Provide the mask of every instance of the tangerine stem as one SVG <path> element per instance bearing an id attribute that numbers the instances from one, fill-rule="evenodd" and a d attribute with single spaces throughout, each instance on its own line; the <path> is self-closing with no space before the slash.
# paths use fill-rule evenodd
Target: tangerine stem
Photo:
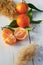
<path id="1" fill-rule="evenodd" d="M 31 40 L 30 33 L 29 31 L 29 42 L 31 45 Z M 33 65 L 34 65 L 34 59 L 32 57 L 32 61 Z"/>

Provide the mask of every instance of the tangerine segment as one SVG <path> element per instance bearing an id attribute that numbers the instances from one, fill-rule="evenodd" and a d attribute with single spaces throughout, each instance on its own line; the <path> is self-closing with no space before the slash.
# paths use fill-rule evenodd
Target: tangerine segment
<path id="1" fill-rule="evenodd" d="M 25 28 L 18 27 L 17 29 L 16 27 L 14 34 L 16 38 L 16 39 L 21 40 L 25 39 L 27 37 L 28 33 L 29 32 L 24 29 Z"/>
<path id="2" fill-rule="evenodd" d="M 6 43 L 10 45 L 12 45 L 16 42 L 16 38 L 14 36 L 10 36 L 4 40 L 5 42 Z"/>
<path id="3" fill-rule="evenodd" d="M 16 42 L 16 38 L 14 37 L 13 33 L 10 29 L 4 28 L 2 31 L 2 36 L 5 42 L 6 43 L 11 45 L 15 43 Z"/>
<path id="4" fill-rule="evenodd" d="M 4 28 L 2 31 L 2 37 L 5 38 L 10 37 L 8 36 L 14 33 L 10 30 L 10 29 Z"/>

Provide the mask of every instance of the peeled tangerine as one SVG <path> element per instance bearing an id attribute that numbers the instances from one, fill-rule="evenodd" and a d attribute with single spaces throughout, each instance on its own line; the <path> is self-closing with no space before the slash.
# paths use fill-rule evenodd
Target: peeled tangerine
<path id="1" fill-rule="evenodd" d="M 4 28 L 2 31 L 2 36 L 5 42 L 6 43 L 10 45 L 13 45 L 16 41 L 16 40 L 15 36 L 14 36 L 12 31 L 10 29 Z"/>
<path id="2" fill-rule="evenodd" d="M 28 30 L 27 32 L 24 28 L 18 27 L 17 29 L 16 27 L 14 34 L 17 40 L 22 40 L 26 38 L 28 34 Z"/>

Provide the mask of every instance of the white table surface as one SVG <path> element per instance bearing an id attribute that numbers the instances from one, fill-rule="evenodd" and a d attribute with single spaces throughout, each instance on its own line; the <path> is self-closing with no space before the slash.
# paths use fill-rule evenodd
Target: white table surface
<path id="1" fill-rule="evenodd" d="M 1 27 L 6 25 L 10 23 L 10 20 L 9 19 L 4 17 L 5 16 L 0 16 L 0 65 L 15 65 L 15 61 L 16 55 L 17 52 L 19 47 L 27 44 L 28 42 L 29 44 L 29 40 L 27 36 L 27 39 L 23 40 L 25 41 L 17 42 L 21 44 L 16 46 L 11 46 L 4 44 L 4 43 L 1 36 Z M 34 65 L 43 65 L 43 21 L 38 25 L 35 25 L 35 24 L 31 26 L 35 26 L 35 30 L 34 30 L 30 32 L 31 40 L 32 41 L 33 41 L 40 45 L 38 52 L 38 54 L 34 59 Z M 27 2 L 31 2 L 32 3 L 40 9 L 43 9 L 43 0 L 26 0 Z M 37 12 L 33 12 L 33 19 L 35 20 L 42 19 L 43 20 L 43 12 L 39 12 L 35 11 Z M 18 3 L 23 0 L 13 0 L 17 3 Z M 32 60 L 29 65 L 33 65 L 32 62 Z"/>

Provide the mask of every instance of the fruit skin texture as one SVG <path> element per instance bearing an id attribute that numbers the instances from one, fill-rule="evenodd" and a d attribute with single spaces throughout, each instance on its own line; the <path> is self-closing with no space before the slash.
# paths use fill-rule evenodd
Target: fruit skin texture
<path id="1" fill-rule="evenodd" d="M 28 35 L 28 30 L 27 32 L 24 28 L 18 27 L 17 29 L 16 27 L 14 34 L 17 40 L 24 40 Z"/>
<path id="2" fill-rule="evenodd" d="M 16 6 L 17 13 L 18 12 L 20 14 L 24 14 L 28 12 L 28 7 L 26 3 L 22 2 L 20 3 Z"/>
<path id="3" fill-rule="evenodd" d="M 22 14 L 18 16 L 17 19 L 17 25 L 24 28 L 30 25 L 30 18 L 24 14 Z"/>
<path id="4" fill-rule="evenodd" d="M 12 45 L 16 42 L 16 38 L 14 37 L 13 33 L 10 29 L 4 28 L 2 31 L 2 36 L 4 40 L 5 43 L 11 45 Z"/>

